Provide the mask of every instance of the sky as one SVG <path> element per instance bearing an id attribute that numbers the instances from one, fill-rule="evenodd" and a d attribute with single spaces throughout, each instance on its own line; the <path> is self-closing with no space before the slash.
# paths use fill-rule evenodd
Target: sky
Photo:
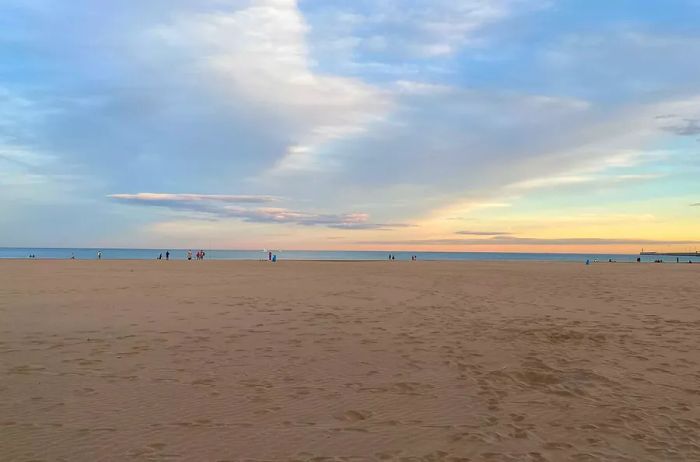
<path id="1" fill-rule="evenodd" d="M 0 9 L 0 247 L 95 247 L 563 252 L 600 252 L 679 251 L 700 249 L 700 33 L 700 0 L 158 0 L 1 0 Z"/>

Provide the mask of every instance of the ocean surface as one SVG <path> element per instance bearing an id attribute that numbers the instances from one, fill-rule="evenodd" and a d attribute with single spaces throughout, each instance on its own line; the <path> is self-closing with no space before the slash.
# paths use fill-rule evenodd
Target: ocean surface
<path id="1" fill-rule="evenodd" d="M 584 254 L 562 253 L 439 252 L 367 251 L 293 251 L 277 250 L 272 252 L 277 255 L 278 260 L 330 260 L 353 261 L 376 261 L 387 260 L 390 253 L 396 256 L 396 260 L 408 260 L 415 254 L 419 260 L 438 261 L 502 261 L 506 260 L 527 261 L 571 261 L 584 262 L 588 259 L 606 262 L 611 259 L 618 262 L 635 262 L 639 254 L 616 254 L 594 253 Z M 185 260 L 187 249 L 121 249 L 71 248 L 0 248 L 0 259 L 26 259 L 33 254 L 38 259 L 69 259 L 73 256 L 77 259 L 95 260 L 99 249 L 102 253 L 102 260 L 146 260 L 155 259 L 162 253 L 164 259 L 166 250 L 170 250 L 170 258 L 174 260 Z M 267 259 L 267 251 L 259 250 L 215 250 L 205 249 L 207 260 L 260 260 Z M 666 262 L 676 262 L 676 257 L 666 256 L 641 256 L 642 262 L 652 262 L 659 258 Z M 700 264 L 700 257 L 680 257 L 680 261 L 687 264 L 688 259 Z M 193 249 L 194 254 L 199 249 Z"/>

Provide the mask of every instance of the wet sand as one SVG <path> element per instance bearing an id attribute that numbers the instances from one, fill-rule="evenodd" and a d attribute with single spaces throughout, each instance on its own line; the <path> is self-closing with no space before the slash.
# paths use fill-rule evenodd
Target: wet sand
<path id="1" fill-rule="evenodd" d="M 444 262 L 321 263 L 313 262 L 0 261 L 0 461 L 236 461 L 240 460 L 357 461 L 639 461 L 700 460 L 700 265 Z"/>

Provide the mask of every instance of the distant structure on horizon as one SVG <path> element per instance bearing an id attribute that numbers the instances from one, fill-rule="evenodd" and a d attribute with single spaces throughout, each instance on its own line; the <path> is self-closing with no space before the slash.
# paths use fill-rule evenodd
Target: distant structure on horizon
<path id="1" fill-rule="evenodd" d="M 700 251 L 690 252 L 663 252 L 645 251 L 641 250 L 640 255 L 647 256 L 651 256 L 655 255 L 664 256 L 687 257 L 700 257 Z"/>

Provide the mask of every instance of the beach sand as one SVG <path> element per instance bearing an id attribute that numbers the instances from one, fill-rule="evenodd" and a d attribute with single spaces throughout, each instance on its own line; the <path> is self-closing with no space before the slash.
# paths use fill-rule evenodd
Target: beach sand
<path id="1" fill-rule="evenodd" d="M 700 460 L 700 265 L 521 262 L 329 262 L 1 261 L 0 276 L 0 461 L 95 461 L 382 460 L 391 461 L 639 461 Z"/>

